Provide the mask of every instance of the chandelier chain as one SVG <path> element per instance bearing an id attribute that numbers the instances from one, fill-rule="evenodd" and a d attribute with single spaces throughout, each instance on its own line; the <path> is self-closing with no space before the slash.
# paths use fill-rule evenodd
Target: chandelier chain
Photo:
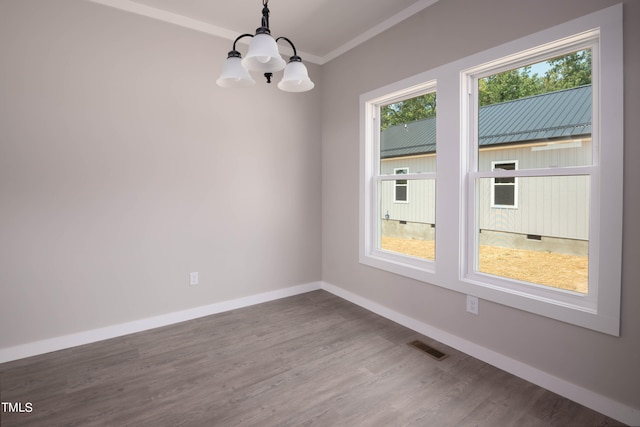
<path id="1" fill-rule="evenodd" d="M 268 31 L 269 29 L 269 16 L 270 12 L 268 8 L 268 0 L 263 0 L 262 20 L 261 24 L 262 27 L 267 29 Z"/>

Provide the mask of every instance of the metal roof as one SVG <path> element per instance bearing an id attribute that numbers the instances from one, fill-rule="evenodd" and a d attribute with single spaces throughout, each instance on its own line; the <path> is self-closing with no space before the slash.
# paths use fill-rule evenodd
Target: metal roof
<path id="1" fill-rule="evenodd" d="M 381 158 L 388 158 L 428 153 L 436 151 L 436 117 L 420 120 L 401 125 L 392 126 L 381 132 Z"/>
<path id="2" fill-rule="evenodd" d="M 479 108 L 479 146 L 520 143 L 535 140 L 572 137 L 591 133 L 591 84 L 570 89 L 567 89 L 486 106 Z M 429 118 L 391 127 L 381 132 L 381 158 L 387 158 L 432 153 L 436 151 L 436 118 Z"/>

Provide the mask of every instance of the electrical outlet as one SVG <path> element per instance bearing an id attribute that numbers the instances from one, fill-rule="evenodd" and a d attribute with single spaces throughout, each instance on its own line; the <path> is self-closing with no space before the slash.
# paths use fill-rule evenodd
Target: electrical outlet
<path id="1" fill-rule="evenodd" d="M 473 314 L 478 315 L 479 313 L 479 302 L 477 297 L 469 295 L 467 295 L 467 302 L 466 311 Z"/>
<path id="2" fill-rule="evenodd" d="M 196 285 L 199 283 L 199 277 L 198 272 L 191 272 L 190 275 L 190 284 L 191 286 Z"/>

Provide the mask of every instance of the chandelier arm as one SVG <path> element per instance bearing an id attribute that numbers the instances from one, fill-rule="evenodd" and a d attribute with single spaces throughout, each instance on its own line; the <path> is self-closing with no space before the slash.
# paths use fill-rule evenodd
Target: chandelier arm
<path id="1" fill-rule="evenodd" d="M 295 46 L 291 40 L 286 37 L 282 36 L 276 39 L 276 43 L 280 40 L 282 39 L 288 42 L 293 50 L 293 55 L 291 58 L 291 60 L 295 60 L 292 58 L 297 58 L 299 61 L 300 57 L 297 55 L 297 51 L 295 47 Z"/>
<path id="2" fill-rule="evenodd" d="M 233 44 L 233 48 L 232 49 L 233 51 L 237 51 L 236 47 L 236 43 L 241 39 L 245 37 L 254 37 L 254 35 L 252 34 L 246 33 L 241 35 L 236 38 Z"/>

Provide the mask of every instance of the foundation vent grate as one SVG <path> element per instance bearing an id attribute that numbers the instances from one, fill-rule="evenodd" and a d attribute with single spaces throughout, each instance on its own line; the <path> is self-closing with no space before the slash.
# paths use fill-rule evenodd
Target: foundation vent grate
<path id="1" fill-rule="evenodd" d="M 407 344 L 418 349 L 426 353 L 433 358 L 440 361 L 448 357 L 448 355 L 436 349 L 421 341 L 417 340 Z"/>

